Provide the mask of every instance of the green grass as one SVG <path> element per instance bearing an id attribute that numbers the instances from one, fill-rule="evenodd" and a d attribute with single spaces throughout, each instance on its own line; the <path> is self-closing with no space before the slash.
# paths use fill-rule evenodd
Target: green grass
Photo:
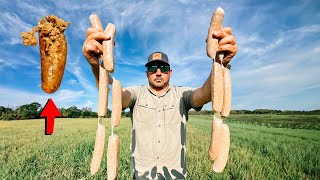
<path id="1" fill-rule="evenodd" d="M 210 173 L 208 168 L 211 163 L 206 161 L 197 165 L 206 170 L 207 171 L 192 171 L 193 167 L 189 167 L 189 175 L 197 179 L 209 179 L 215 177 L 215 179 L 303 179 L 320 179 L 320 131 L 313 130 L 297 129 L 274 128 L 265 126 L 259 126 L 247 124 L 243 124 L 228 122 L 231 134 L 231 143 L 229 160 L 226 169 L 219 175 Z M 189 146 L 188 162 L 199 162 L 207 157 L 207 153 L 202 150 L 207 147 L 210 139 L 209 133 L 211 129 L 209 125 L 212 121 L 212 117 L 206 116 L 193 116 L 189 122 L 189 129 L 195 132 L 188 134 Z M 204 139 L 199 143 L 199 138 Z M 193 137 L 192 134 L 198 134 Z M 198 156 L 195 152 L 199 152 Z"/>
<path id="2" fill-rule="evenodd" d="M 212 116 L 190 116 L 187 126 L 187 169 L 188 179 L 311 179 L 320 179 L 320 131 L 316 130 L 277 128 L 228 121 L 231 133 L 231 143 L 229 159 L 226 169 L 220 175 L 211 171 L 212 161 L 208 160 L 208 150 L 211 132 Z M 90 176 L 90 164 L 94 143 L 97 124 L 97 119 L 56 119 L 54 134 L 50 136 L 44 135 L 44 119 L 40 120 L 12 121 L 0 121 L 0 179 L 107 179 L 105 155 L 99 171 L 95 176 Z M 131 179 L 130 163 L 131 123 L 129 119 L 123 118 L 120 125 L 115 131 L 121 139 L 118 179 Z M 107 136 L 110 136 L 110 118 L 107 123 Z"/>
<path id="3" fill-rule="evenodd" d="M 291 115 L 271 114 L 233 114 L 228 117 L 228 121 L 250 124 L 261 125 L 271 127 L 289 128 L 294 129 L 307 129 L 320 130 L 320 115 Z"/>

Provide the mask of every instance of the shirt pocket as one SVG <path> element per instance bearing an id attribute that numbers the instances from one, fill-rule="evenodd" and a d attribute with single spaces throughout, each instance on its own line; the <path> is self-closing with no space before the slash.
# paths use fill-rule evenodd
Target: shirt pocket
<path id="1" fill-rule="evenodd" d="M 137 105 L 138 109 L 138 116 L 136 120 L 137 122 L 145 124 L 149 124 L 153 122 L 156 115 L 155 106 L 153 103 L 153 101 L 148 101 L 147 99 L 143 98 L 144 99 L 140 99 Z"/>
<path id="2" fill-rule="evenodd" d="M 175 124 L 180 124 L 182 120 L 182 115 L 181 106 L 179 101 L 175 102 L 169 101 L 164 103 L 164 122 L 166 126 L 177 125 Z"/>

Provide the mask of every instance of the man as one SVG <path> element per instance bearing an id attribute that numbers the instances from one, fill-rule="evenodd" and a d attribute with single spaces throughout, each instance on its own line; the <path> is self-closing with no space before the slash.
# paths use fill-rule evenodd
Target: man
<path id="1" fill-rule="evenodd" d="M 178 87 L 170 85 L 169 81 L 172 74 L 169 59 L 166 54 L 159 52 L 155 52 L 150 55 L 145 65 L 147 69 L 146 74 L 149 82 L 149 86 L 139 86 L 124 88 L 122 94 L 122 104 L 123 108 L 129 107 L 132 116 L 132 167 L 133 179 L 185 179 L 186 175 L 186 123 L 188 119 L 188 111 L 192 108 L 196 110 L 200 110 L 204 104 L 208 103 L 211 99 L 210 88 L 211 90 L 210 75 L 201 88 L 194 89 L 185 87 Z M 101 41 L 110 39 L 111 38 L 94 28 L 89 28 L 86 35 L 86 39 L 83 46 L 83 53 L 91 67 L 97 82 L 99 75 L 98 71 L 99 67 L 98 60 L 103 51 Z M 224 28 L 220 31 L 214 32 L 212 36 L 219 39 L 219 45 L 218 52 L 223 52 L 225 55 L 223 61 L 225 65 L 230 62 L 237 51 L 237 47 L 235 39 L 232 35 L 232 28 Z"/>

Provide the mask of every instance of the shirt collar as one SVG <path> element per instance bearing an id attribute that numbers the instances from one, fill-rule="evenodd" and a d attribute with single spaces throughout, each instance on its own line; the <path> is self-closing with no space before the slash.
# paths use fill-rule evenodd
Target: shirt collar
<path id="1" fill-rule="evenodd" d="M 158 96 L 156 93 L 154 93 L 150 87 L 150 85 L 147 86 L 147 87 L 150 93 L 151 93 L 155 96 L 162 97 L 164 96 L 170 91 L 171 87 L 172 86 L 168 85 L 169 87 L 166 92 L 165 92 L 161 95 Z"/>

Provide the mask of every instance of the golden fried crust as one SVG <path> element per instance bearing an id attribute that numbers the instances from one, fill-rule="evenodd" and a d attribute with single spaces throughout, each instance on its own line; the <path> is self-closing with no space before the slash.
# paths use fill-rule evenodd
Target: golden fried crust
<path id="1" fill-rule="evenodd" d="M 66 62 L 67 52 L 67 44 L 64 32 L 70 23 L 63 20 L 54 15 L 46 16 L 46 21 L 42 17 L 37 25 L 29 32 L 21 32 L 22 39 L 25 46 L 29 45 L 34 46 L 37 44 L 37 40 L 33 33 L 38 32 L 41 64 L 41 71 L 42 89 L 47 93 L 52 93 L 56 91 L 60 86 L 64 72 Z"/>
<path id="2" fill-rule="evenodd" d="M 56 91 L 60 86 L 64 72 L 65 67 L 66 63 L 67 51 L 67 44 L 65 36 L 62 32 L 59 37 L 53 41 L 48 40 L 48 37 L 43 36 L 43 35 L 40 31 L 39 34 L 39 43 L 41 62 L 41 71 L 42 89 L 47 93 L 52 93 Z"/>

